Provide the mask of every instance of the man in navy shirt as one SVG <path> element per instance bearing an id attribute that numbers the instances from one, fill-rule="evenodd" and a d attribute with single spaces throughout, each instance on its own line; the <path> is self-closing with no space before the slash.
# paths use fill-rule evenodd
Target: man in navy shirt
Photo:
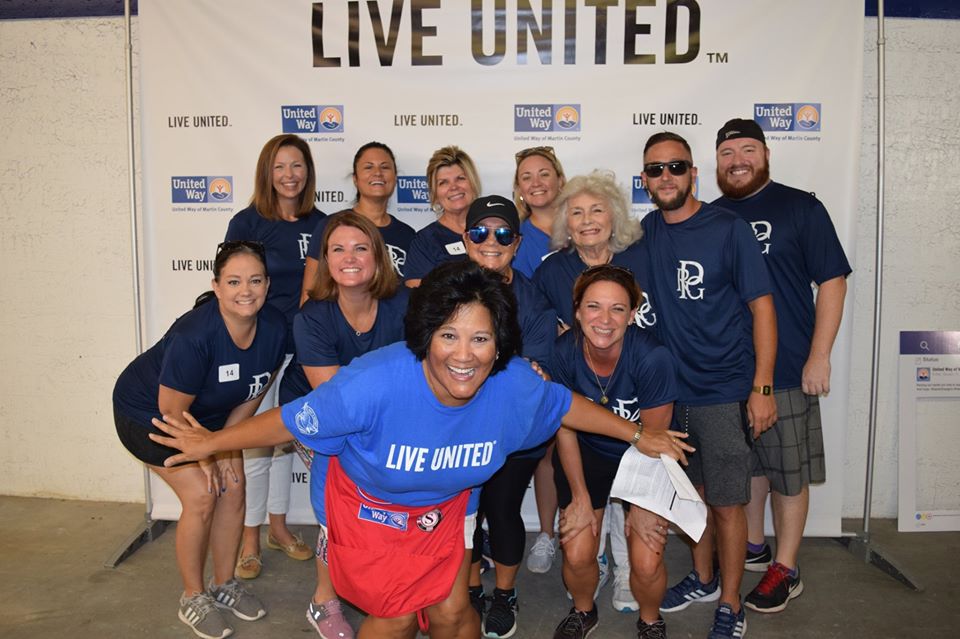
<path id="1" fill-rule="evenodd" d="M 729 211 L 698 201 L 692 193 L 697 172 L 688 143 L 676 133 L 664 132 L 653 135 L 645 144 L 643 182 L 657 208 L 642 221 L 649 263 L 647 288 L 658 320 L 654 328 L 662 343 L 673 353 L 678 365 L 678 398 L 674 409 L 675 428 L 687 431 L 696 450 L 686 471 L 709 507 L 708 529 L 692 548 L 694 571 L 667 592 L 661 605 L 661 612 L 681 611 L 693 602 L 719 601 L 709 638 L 742 637 L 747 627 L 739 595 L 744 568 L 747 528 L 744 505 L 750 501 L 753 440 L 776 422 L 776 406 L 772 392 L 776 347 L 776 320 L 767 267 L 749 225 Z M 713 567 L 714 530 L 722 582 Z"/>
<path id="2" fill-rule="evenodd" d="M 762 129 L 753 120 L 731 119 L 719 130 L 717 138 L 717 182 L 724 196 L 713 202 L 738 214 L 752 226 L 771 274 L 778 325 L 778 342 L 775 375 L 778 422 L 755 442 L 755 462 L 751 504 L 747 507 L 748 527 L 747 570 L 767 571 L 760 583 L 745 599 L 745 606 L 760 612 L 778 612 L 803 591 L 796 562 L 809 507 L 809 484 L 826 480 L 818 395 L 830 392 L 830 355 L 841 320 L 846 289 L 846 276 L 852 272 L 826 209 L 813 195 L 772 181 L 769 172 L 769 152 Z M 776 562 L 764 540 L 764 509 L 767 492 L 771 492 L 776 535 Z M 818 285 L 816 301 L 810 283 Z"/>

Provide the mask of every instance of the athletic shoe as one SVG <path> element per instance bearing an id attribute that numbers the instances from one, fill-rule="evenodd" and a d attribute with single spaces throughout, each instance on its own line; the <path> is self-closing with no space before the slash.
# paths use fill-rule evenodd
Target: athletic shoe
<path id="1" fill-rule="evenodd" d="M 482 584 L 481 586 L 469 587 L 468 590 L 471 606 L 476 610 L 482 622 L 485 613 L 486 601 Z"/>
<path id="2" fill-rule="evenodd" d="M 784 610 L 790 600 L 800 595 L 803 591 L 803 586 L 798 569 L 796 576 L 791 576 L 788 568 L 778 562 L 773 562 L 760 582 L 749 594 L 745 600 L 745 605 L 755 611 L 763 613 L 774 613 Z"/>
<path id="3" fill-rule="evenodd" d="M 322 639 L 354 639 L 354 631 L 343 615 L 341 603 L 338 597 L 319 604 L 310 601 L 306 614 L 307 619 Z"/>
<path id="4" fill-rule="evenodd" d="M 630 565 L 622 566 L 617 565 L 614 569 L 614 575 L 612 599 L 611 598 L 613 608 L 617 611 L 627 613 L 639 611 L 639 604 L 635 599 L 630 588 Z"/>
<path id="5" fill-rule="evenodd" d="M 569 613 L 560 623 L 554 632 L 553 639 L 584 639 L 591 634 L 598 624 L 598 613 L 595 605 L 592 610 L 588 612 L 577 611 L 576 608 L 571 608 Z"/>
<path id="6" fill-rule="evenodd" d="M 490 601 L 490 606 L 483 624 L 484 637 L 501 639 L 512 636 L 516 632 L 518 607 L 516 589 L 506 590 L 495 588 Z"/>
<path id="7" fill-rule="evenodd" d="M 598 559 L 599 572 L 599 576 L 593 599 L 595 601 L 597 600 L 601 589 L 607 582 L 609 578 L 609 565 L 605 554 Z M 566 592 L 568 599 L 572 600 L 572 596 L 569 591 Z"/>
<path id="8" fill-rule="evenodd" d="M 709 583 L 701 582 L 697 571 L 693 570 L 682 580 L 666 592 L 660 606 L 660 612 L 677 612 L 685 609 L 692 603 L 697 602 L 704 603 L 718 600 L 720 596 L 719 581 L 719 576 L 716 572 L 713 578 Z"/>
<path id="9" fill-rule="evenodd" d="M 260 554 L 254 554 L 239 557 L 235 567 L 234 576 L 238 578 L 249 580 L 255 579 L 260 575 L 262 568 L 262 562 Z"/>
<path id="10" fill-rule="evenodd" d="M 179 619 L 191 628 L 196 635 L 205 639 L 222 639 L 231 635 L 234 631 L 218 610 L 211 596 L 206 592 L 189 597 L 181 596 L 178 614 Z"/>
<path id="11" fill-rule="evenodd" d="M 234 578 L 217 587 L 211 582 L 208 591 L 217 607 L 231 612 L 237 617 L 246 621 L 253 621 L 261 618 L 266 615 L 266 610 L 257 597 L 248 591 Z"/>
<path id="12" fill-rule="evenodd" d="M 765 572 L 770 565 L 772 560 L 772 553 L 769 544 L 764 543 L 760 552 L 756 553 L 752 552 L 748 547 L 746 553 L 745 566 L 745 570 L 752 572 Z"/>
<path id="13" fill-rule="evenodd" d="M 640 619 L 637 620 L 638 639 L 667 639 L 665 621 L 661 617 L 653 623 L 649 624 Z"/>
<path id="14" fill-rule="evenodd" d="M 747 627 L 743 606 L 738 614 L 734 614 L 732 608 L 729 604 L 723 603 L 716 610 L 713 624 L 707 639 L 740 639 L 745 636 Z"/>
<path id="15" fill-rule="evenodd" d="M 288 544 L 283 544 L 271 534 L 268 534 L 267 543 L 267 547 L 275 550 L 279 550 L 283 552 L 292 559 L 304 561 L 315 557 L 314 550 L 305 544 L 302 538 L 298 535 L 293 535 L 293 541 Z"/>
<path id="16" fill-rule="evenodd" d="M 527 558 L 527 566 L 528 570 L 534 573 L 545 573 L 549 571 L 554 560 L 557 544 L 556 537 L 552 538 L 544 532 L 540 532 Z"/>

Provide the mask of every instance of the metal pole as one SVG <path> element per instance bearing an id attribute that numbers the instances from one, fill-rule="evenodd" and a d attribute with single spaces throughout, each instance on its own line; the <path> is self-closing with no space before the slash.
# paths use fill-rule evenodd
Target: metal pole
<path id="1" fill-rule="evenodd" d="M 878 114 L 877 205 L 874 322 L 871 382 L 870 380 L 871 402 L 869 415 L 864 506 L 862 532 L 853 536 L 845 535 L 837 540 L 866 563 L 870 563 L 911 589 L 918 591 L 924 590 L 917 580 L 896 565 L 890 557 L 871 542 L 869 532 L 872 501 L 878 396 L 879 356 L 880 350 L 882 296 L 883 236 L 885 141 L 885 63 L 884 0 L 878 0 Z"/>
<path id="2" fill-rule="evenodd" d="M 139 243 L 136 198 L 136 167 L 133 77 L 133 59 L 130 0 L 124 0 L 125 49 L 125 78 L 127 121 L 128 165 L 128 181 L 132 262 L 132 278 L 135 315 L 135 343 L 137 355 L 143 352 L 142 316 L 140 280 Z M 168 523 L 151 520 L 152 502 L 149 470 L 144 466 L 143 477 L 145 500 L 144 519 L 104 563 L 108 567 L 115 567 L 145 543 L 151 541 L 163 531 Z"/>
<path id="3" fill-rule="evenodd" d="M 884 176 L 885 160 L 885 55 L 884 0 L 878 0 L 878 37 L 877 41 L 878 69 L 878 135 L 876 236 L 874 325 L 870 393 L 871 402 L 868 420 L 868 433 L 864 509 L 862 526 L 865 539 L 869 542 L 869 536 L 872 500 L 877 421 L 879 363 L 881 331 L 883 263 Z"/>

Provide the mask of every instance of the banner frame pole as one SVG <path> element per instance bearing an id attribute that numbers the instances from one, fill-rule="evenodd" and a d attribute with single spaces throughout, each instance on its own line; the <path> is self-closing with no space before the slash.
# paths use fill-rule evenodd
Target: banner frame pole
<path id="1" fill-rule="evenodd" d="M 850 552 L 867 563 L 871 564 L 914 591 L 922 591 L 923 587 L 913 578 L 900 568 L 870 540 L 870 524 L 873 489 L 877 423 L 879 360 L 881 332 L 883 247 L 885 145 L 885 21 L 884 0 L 878 0 L 878 36 L 877 40 L 878 80 L 878 126 L 877 191 L 874 304 L 874 317 L 870 395 L 864 505 L 861 532 L 839 538 L 838 542 L 845 546 Z"/>
<path id="2" fill-rule="evenodd" d="M 124 44 L 128 166 L 128 180 L 130 223 L 130 237 L 132 268 L 132 288 L 134 304 L 135 346 L 137 355 L 143 352 L 142 308 L 141 300 L 138 214 L 136 202 L 136 169 L 135 130 L 133 83 L 133 57 L 130 0 L 124 0 Z M 152 506 L 152 494 L 150 484 L 150 472 L 144 464 L 143 468 L 144 504 L 144 519 L 108 558 L 104 563 L 104 567 L 115 568 L 144 544 L 153 540 L 161 534 L 169 522 L 152 520 L 151 516 Z"/>

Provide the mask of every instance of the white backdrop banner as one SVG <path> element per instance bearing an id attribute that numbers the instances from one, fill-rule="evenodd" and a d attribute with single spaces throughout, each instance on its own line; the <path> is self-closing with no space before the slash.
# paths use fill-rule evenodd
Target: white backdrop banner
<path id="1" fill-rule="evenodd" d="M 255 161 L 264 141 L 281 132 L 297 133 L 309 142 L 318 168 L 317 207 L 329 213 L 352 203 L 351 162 L 357 147 L 374 139 L 391 145 L 398 160 L 398 186 L 390 211 L 417 229 L 433 220 L 423 173 L 433 150 L 452 143 L 463 147 L 479 165 L 483 193 L 510 195 L 516 150 L 539 145 L 553 146 L 569 177 L 597 168 L 612 169 L 632 196 L 634 214 L 641 216 L 653 208 L 639 184 L 643 142 L 654 132 L 671 129 L 689 139 L 700 171 L 698 197 L 708 201 L 720 195 L 713 176 L 715 131 L 730 117 L 753 117 L 766 131 L 774 179 L 815 193 L 826 205 L 852 261 L 861 109 L 863 3 L 817 0 L 800 4 L 759 0 L 376 0 L 276 1 L 140 0 L 144 233 L 148 339 L 153 343 L 209 284 L 213 256 L 231 216 L 246 205 L 252 193 Z M 833 393 L 823 402 L 828 483 L 814 488 L 807 534 L 836 536 L 840 531 L 844 427 L 849 370 L 850 322 L 842 327 L 834 355 Z M 154 518 L 175 518 L 180 511 L 174 495 L 154 480 Z M 312 522 L 301 469 L 296 469 L 293 521 Z M 536 519 L 528 498 L 524 514 L 531 525 Z"/>

